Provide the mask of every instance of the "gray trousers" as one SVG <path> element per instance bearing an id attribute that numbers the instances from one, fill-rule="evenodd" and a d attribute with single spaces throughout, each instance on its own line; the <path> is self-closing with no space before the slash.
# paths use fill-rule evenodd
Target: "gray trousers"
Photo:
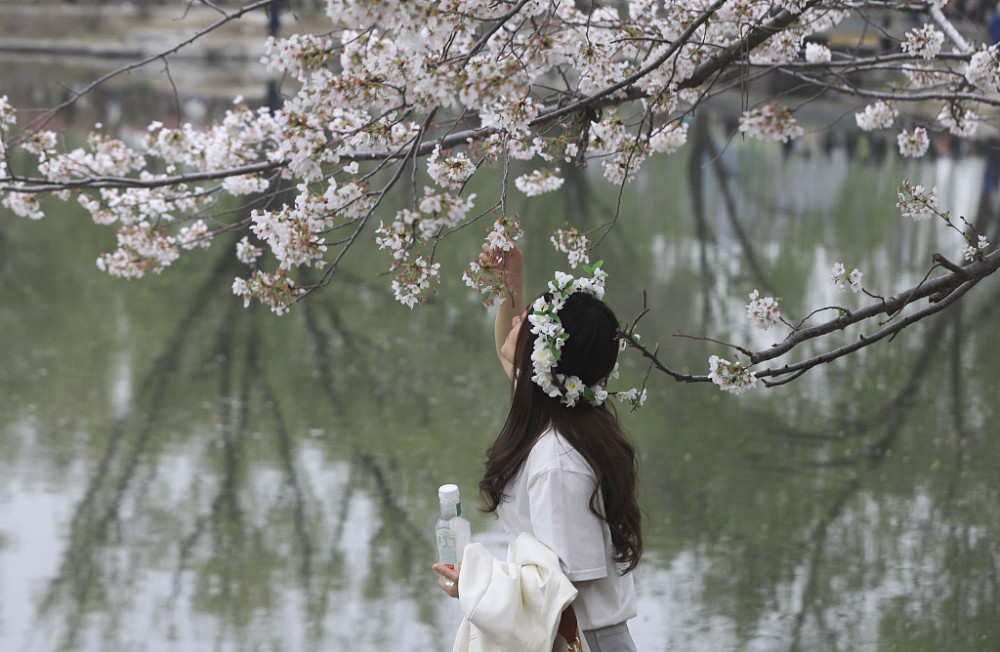
<path id="1" fill-rule="evenodd" d="M 636 647 L 630 634 L 626 622 L 617 625 L 583 632 L 591 652 L 637 652 Z"/>

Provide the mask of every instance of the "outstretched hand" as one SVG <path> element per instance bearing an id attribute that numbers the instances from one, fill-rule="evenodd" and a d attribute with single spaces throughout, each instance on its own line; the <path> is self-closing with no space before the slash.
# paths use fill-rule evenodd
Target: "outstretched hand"
<path id="1" fill-rule="evenodd" d="M 502 281 L 509 291 L 519 292 L 523 281 L 523 270 L 524 266 L 523 253 L 515 244 L 507 251 L 491 247 L 489 243 L 484 243 L 482 247 L 483 252 L 479 254 L 478 261 L 482 268 L 494 270 L 498 280 Z"/>

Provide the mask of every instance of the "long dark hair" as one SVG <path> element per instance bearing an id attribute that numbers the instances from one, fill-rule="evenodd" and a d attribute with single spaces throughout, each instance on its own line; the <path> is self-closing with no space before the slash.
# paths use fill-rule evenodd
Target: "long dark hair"
<path id="1" fill-rule="evenodd" d="M 564 405 L 558 397 L 552 398 L 530 379 L 533 374 L 531 356 L 536 336 L 530 332 L 530 323 L 524 323 L 520 328 L 515 349 L 511 407 L 505 424 L 486 454 L 486 472 L 478 487 L 486 504 L 485 512 L 496 512 L 506 487 L 525 461 L 536 439 L 551 426 L 577 450 L 593 469 L 597 483 L 590 500 L 590 509 L 609 524 L 615 561 L 625 566 L 623 574 L 635 568 L 642 554 L 641 518 L 637 498 L 637 466 L 636 451 L 625 434 L 613 409 L 606 403 L 596 407 L 580 399 L 572 408 Z M 618 353 L 617 320 L 610 308 L 596 297 L 581 292 L 570 295 L 559 313 L 563 328 L 570 335 L 563 346 L 556 370 L 567 376 L 574 375 L 590 387 L 607 378 L 614 368 Z"/>

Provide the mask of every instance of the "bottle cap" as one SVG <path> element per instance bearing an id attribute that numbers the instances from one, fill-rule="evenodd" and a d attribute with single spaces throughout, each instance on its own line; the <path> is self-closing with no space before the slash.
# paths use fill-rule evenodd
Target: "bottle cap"
<path id="1" fill-rule="evenodd" d="M 439 501 L 443 503 L 458 503 L 460 500 L 460 494 L 458 485 L 454 484 L 447 484 L 440 486 L 438 491 Z"/>

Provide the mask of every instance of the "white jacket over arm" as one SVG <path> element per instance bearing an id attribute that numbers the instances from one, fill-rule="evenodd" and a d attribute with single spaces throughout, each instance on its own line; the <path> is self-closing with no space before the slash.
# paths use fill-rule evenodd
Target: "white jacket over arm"
<path id="1" fill-rule="evenodd" d="M 577 595 L 577 590 L 560 569 L 559 559 L 555 553 L 530 534 L 525 533 L 518 536 L 512 548 L 509 562 L 500 562 L 480 543 L 471 544 L 466 548 L 459 578 L 459 599 L 464 616 L 452 652 L 551 652 L 562 613 Z"/>

